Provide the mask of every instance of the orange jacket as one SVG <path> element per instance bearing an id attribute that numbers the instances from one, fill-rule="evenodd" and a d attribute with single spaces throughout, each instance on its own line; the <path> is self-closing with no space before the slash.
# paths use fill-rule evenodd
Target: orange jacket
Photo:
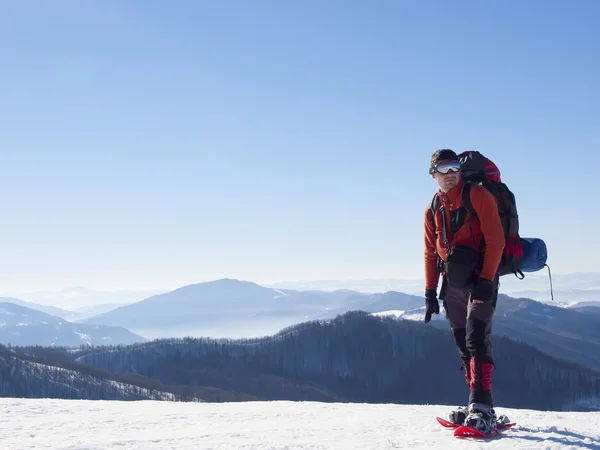
<path id="1" fill-rule="evenodd" d="M 484 238 L 483 259 L 483 265 L 479 277 L 493 281 L 500 263 L 505 243 L 504 233 L 498 212 L 496 199 L 489 191 L 478 185 L 473 185 L 471 191 L 471 203 L 478 217 L 471 222 L 472 234 L 468 224 L 471 215 L 464 207 L 461 198 L 461 189 L 465 182 L 461 179 L 457 185 L 447 193 L 438 190 L 439 199 L 434 218 L 437 237 L 436 241 L 431 221 L 430 204 L 426 209 L 424 222 L 425 228 L 424 239 L 425 289 L 437 289 L 440 273 L 438 266 L 437 253 L 445 262 L 446 254 L 442 233 L 443 224 L 439 208 L 440 200 L 442 200 L 446 214 L 446 222 L 448 233 L 449 246 L 457 245 L 478 248 Z M 461 226 L 452 234 L 451 227 L 451 217 Z"/>

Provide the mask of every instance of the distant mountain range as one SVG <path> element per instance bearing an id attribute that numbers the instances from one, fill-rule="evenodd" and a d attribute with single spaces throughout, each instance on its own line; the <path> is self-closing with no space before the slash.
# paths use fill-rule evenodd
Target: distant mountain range
<path id="1" fill-rule="evenodd" d="M 362 294 L 354 291 L 340 290 L 331 292 L 282 290 L 263 287 L 254 283 L 229 279 L 191 285 L 132 304 L 123 306 L 103 314 L 83 319 L 81 323 L 127 327 L 133 331 L 151 339 L 167 337 L 201 336 L 238 338 L 262 336 L 274 333 L 285 327 L 307 320 L 321 318 L 331 318 L 354 308 L 374 312 L 390 307 L 409 308 L 424 304 L 422 297 L 393 292 L 382 294 Z"/>
<path id="2" fill-rule="evenodd" d="M 55 316 L 57 316 L 69 321 L 74 321 L 83 319 L 106 312 L 124 305 L 125 304 L 110 303 L 79 307 L 72 310 L 67 310 L 51 305 L 46 305 L 10 297 L 0 297 L 0 302 L 5 302 L 14 304 Z"/>
<path id="3" fill-rule="evenodd" d="M 99 325 L 92 325 L 72 323 L 60 317 L 51 315 L 12 303 L 0 302 L 0 343 L 21 346 L 34 345 L 53 346 L 107 345 L 128 344 L 147 341 L 146 339 L 124 328 Z"/>
<path id="4" fill-rule="evenodd" d="M 94 316 L 74 321 L 61 320 L 63 324 L 69 323 L 68 327 L 80 327 L 67 331 L 68 338 L 58 336 L 57 314 L 52 321 L 47 318 L 38 320 L 37 328 L 43 322 L 52 323 L 52 333 L 29 327 L 27 340 L 23 335 L 27 328 L 14 322 L 10 330 L 0 328 L 0 336 L 4 333 L 3 342 L 23 342 L 49 345 L 89 343 L 95 345 L 111 341 L 124 343 L 150 339 L 178 337 L 249 338 L 272 335 L 287 327 L 309 320 L 332 319 L 349 311 L 358 310 L 377 315 L 392 315 L 400 319 L 422 322 L 424 315 L 424 300 L 422 296 L 390 291 L 384 293 L 370 294 L 344 289 L 330 291 L 277 289 L 265 287 L 251 282 L 226 279 L 185 286 L 169 292 L 155 295 L 138 302 L 119 306 L 113 304 L 101 305 Z M 494 323 L 494 334 L 524 341 L 554 355 L 579 362 L 589 367 L 600 369 L 600 309 L 594 306 L 576 306 L 568 308 L 549 303 L 543 303 L 525 298 L 514 298 L 501 294 Z M 448 325 L 443 312 L 438 316 L 434 316 L 431 326 L 446 329 Z M 69 312 L 51 307 L 19 302 L 70 317 Z M 67 329 L 67 325 L 62 325 L 61 331 Z M 89 315 L 94 311 L 88 310 L 84 312 Z"/>
<path id="5" fill-rule="evenodd" d="M 520 280 L 513 276 L 503 276 L 501 282 L 501 292 L 514 297 L 525 297 L 542 302 L 554 303 L 563 306 L 567 306 L 583 302 L 600 302 L 600 272 L 578 272 L 566 274 L 552 274 L 552 281 L 554 300 L 552 300 L 551 291 L 550 275 L 545 269 L 539 272 L 526 274 L 525 279 Z M 272 283 L 264 286 L 276 289 L 317 290 L 329 291 L 343 289 L 347 289 L 365 293 L 378 293 L 390 291 L 396 291 L 419 296 L 423 295 L 424 278 L 416 278 L 410 279 L 402 278 L 383 278 L 379 279 L 322 280 L 295 281 Z"/>
<path id="6" fill-rule="evenodd" d="M 2 296 L 16 298 L 33 304 L 46 305 L 52 305 L 68 311 L 73 311 L 103 304 L 111 304 L 120 305 L 132 303 L 148 298 L 149 296 L 165 292 L 165 290 L 129 290 L 107 291 L 91 289 L 83 287 L 69 287 L 64 289 L 53 291 L 48 290 L 44 291 L 24 291 L 4 292 Z"/>
<path id="7" fill-rule="evenodd" d="M 553 294 L 556 301 L 556 305 L 561 306 L 566 306 L 572 308 L 586 306 L 600 306 L 600 288 L 592 288 L 588 289 L 583 289 L 555 290 Z M 550 300 L 550 291 L 522 290 L 524 291 L 518 291 L 510 292 L 510 297 L 527 298 L 552 304 Z"/>
<path id="8" fill-rule="evenodd" d="M 82 319 L 81 315 L 74 312 L 62 309 L 55 306 L 38 304 L 33 302 L 25 301 L 16 298 L 8 297 L 0 297 L 0 303 L 9 303 L 21 306 L 27 308 L 45 313 L 51 315 L 56 316 L 69 321 L 73 320 Z"/>

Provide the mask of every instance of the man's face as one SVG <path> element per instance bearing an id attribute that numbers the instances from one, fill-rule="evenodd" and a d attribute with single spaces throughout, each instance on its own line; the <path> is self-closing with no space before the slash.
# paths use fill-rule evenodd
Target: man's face
<path id="1" fill-rule="evenodd" d="M 432 177 L 435 178 L 438 184 L 442 191 L 446 192 L 455 187 L 458 183 L 460 179 L 460 163 L 457 161 L 442 161 L 437 164 L 433 170 Z"/>

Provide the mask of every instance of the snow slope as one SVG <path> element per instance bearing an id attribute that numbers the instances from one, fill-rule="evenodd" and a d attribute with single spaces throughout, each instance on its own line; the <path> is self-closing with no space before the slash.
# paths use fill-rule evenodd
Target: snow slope
<path id="1" fill-rule="evenodd" d="M 520 424 L 502 437 L 486 441 L 465 442 L 452 436 L 452 431 L 440 427 L 435 420 L 436 415 L 445 416 L 450 407 L 431 405 L 354 404 L 279 401 L 271 402 L 215 403 L 184 403 L 149 401 L 135 402 L 0 398 L 0 438 L 3 448 L 14 450 L 29 449 L 95 450 L 170 449 L 387 449 L 405 448 L 454 449 L 600 449 L 600 413 L 552 412 L 498 408 L 498 413 L 504 413 Z"/>

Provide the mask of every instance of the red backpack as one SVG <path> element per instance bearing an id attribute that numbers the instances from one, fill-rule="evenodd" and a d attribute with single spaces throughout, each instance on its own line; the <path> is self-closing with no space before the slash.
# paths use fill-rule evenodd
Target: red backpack
<path id="1" fill-rule="evenodd" d="M 525 277 L 520 267 L 523 256 L 523 244 L 519 234 L 519 223 L 515 197 L 506 184 L 502 182 L 500 170 L 495 163 L 477 151 L 466 151 L 458 155 L 461 166 L 461 175 L 465 182 L 461 193 L 461 197 L 464 207 L 476 218 L 476 213 L 473 208 L 470 199 L 470 190 L 473 184 L 478 184 L 487 189 L 497 199 L 498 210 L 505 237 L 505 245 L 501 261 L 498 270 L 498 275 L 514 274 L 520 278 Z"/>

